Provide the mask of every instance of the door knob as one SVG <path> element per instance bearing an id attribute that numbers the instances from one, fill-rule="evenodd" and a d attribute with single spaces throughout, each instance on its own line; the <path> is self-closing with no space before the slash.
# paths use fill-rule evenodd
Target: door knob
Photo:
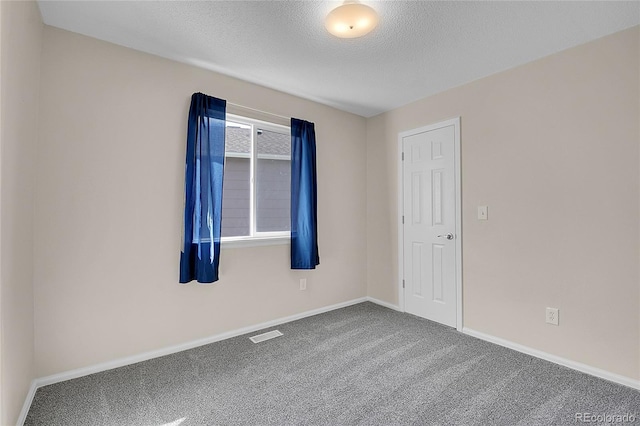
<path id="1" fill-rule="evenodd" d="M 454 237 L 455 236 L 451 233 L 447 233 L 449 234 L 441 235 L 436 236 L 440 238 L 444 237 L 448 240 L 452 240 Z"/>

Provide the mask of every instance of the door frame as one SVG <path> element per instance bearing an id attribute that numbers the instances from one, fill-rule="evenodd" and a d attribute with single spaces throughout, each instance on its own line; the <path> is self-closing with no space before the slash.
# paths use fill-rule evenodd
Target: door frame
<path id="1" fill-rule="evenodd" d="M 456 329 L 462 332 L 463 326 L 462 261 L 462 224 L 461 215 L 462 209 L 461 186 L 461 153 L 460 130 L 460 116 L 454 118 L 406 131 L 398 133 L 398 152 L 397 156 L 398 174 L 398 281 L 398 298 L 400 311 L 405 312 L 404 289 L 403 285 L 404 275 L 404 234 L 403 219 L 404 189 L 403 174 L 404 168 L 403 157 L 403 138 L 412 135 L 454 125 L 454 159 L 455 201 L 456 207 L 455 211 L 456 231 L 455 245 L 456 257 L 455 261 L 456 275 Z"/>

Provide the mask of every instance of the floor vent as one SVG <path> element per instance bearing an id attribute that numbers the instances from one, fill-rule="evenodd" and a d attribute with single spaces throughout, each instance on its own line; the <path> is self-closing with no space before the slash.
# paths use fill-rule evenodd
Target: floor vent
<path id="1" fill-rule="evenodd" d="M 250 336 L 250 340 L 254 343 L 258 343 L 278 337 L 283 335 L 284 334 L 277 330 L 273 330 L 268 332 L 251 337 Z"/>

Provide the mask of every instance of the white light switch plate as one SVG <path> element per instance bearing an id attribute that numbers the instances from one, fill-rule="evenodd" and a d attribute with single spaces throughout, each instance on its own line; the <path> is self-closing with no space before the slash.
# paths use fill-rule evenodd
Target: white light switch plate
<path id="1" fill-rule="evenodd" d="M 478 206 L 477 211 L 477 219 L 480 220 L 488 220 L 488 206 L 484 205 L 486 206 Z"/>

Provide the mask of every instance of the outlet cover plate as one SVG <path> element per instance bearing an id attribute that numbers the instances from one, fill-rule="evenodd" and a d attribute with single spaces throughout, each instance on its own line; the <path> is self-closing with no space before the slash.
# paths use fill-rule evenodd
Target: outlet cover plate
<path id="1" fill-rule="evenodd" d="M 547 307 L 546 310 L 546 323 L 554 325 L 559 325 L 559 310 L 560 309 Z"/>

